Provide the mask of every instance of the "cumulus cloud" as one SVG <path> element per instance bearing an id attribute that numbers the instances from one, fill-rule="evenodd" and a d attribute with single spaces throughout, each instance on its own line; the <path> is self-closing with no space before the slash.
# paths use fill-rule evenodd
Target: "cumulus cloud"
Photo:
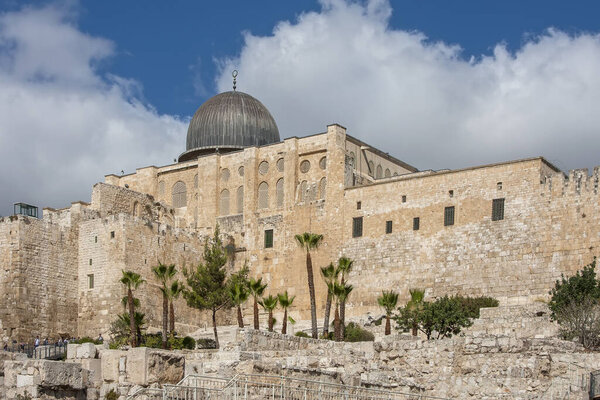
<path id="1" fill-rule="evenodd" d="M 244 33 L 244 46 L 237 57 L 221 60 L 217 84 L 220 90 L 230 90 L 232 69 L 239 69 L 238 88 L 259 98 L 272 111 L 283 137 L 298 136 L 324 131 L 327 124 L 337 122 L 347 127 L 349 133 L 422 169 L 455 168 L 542 155 L 563 169 L 589 167 L 600 163 L 600 35 L 589 33 L 570 35 L 552 28 L 535 36 L 529 36 L 520 49 L 512 53 L 502 44 L 496 44 L 491 55 L 465 55 L 458 45 L 430 41 L 423 33 L 390 28 L 389 21 L 392 10 L 388 1 L 375 0 L 359 3 L 340 0 L 321 0 L 321 11 L 304 13 L 295 22 L 280 22 L 270 35 L 262 37 Z"/>
<path id="2" fill-rule="evenodd" d="M 101 76 L 94 67 L 114 54 L 115 45 L 109 41 L 82 33 L 74 23 L 74 13 L 72 8 L 54 4 L 43 8 L 28 8 L 0 15 L 0 170 L 0 215 L 10 214 L 13 202 L 22 201 L 41 206 L 64 207 L 74 200 L 89 200 L 92 185 L 109 173 L 134 172 L 135 168 L 155 164 L 167 164 L 182 151 L 187 123 L 176 117 L 160 114 L 143 101 L 141 85 L 136 81 L 113 75 Z"/>

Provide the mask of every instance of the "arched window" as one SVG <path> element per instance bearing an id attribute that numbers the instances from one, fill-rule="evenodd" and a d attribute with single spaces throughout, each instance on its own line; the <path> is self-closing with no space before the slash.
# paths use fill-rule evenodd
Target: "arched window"
<path id="1" fill-rule="evenodd" d="M 354 168 L 356 164 L 356 157 L 354 152 L 350 152 L 349 158 L 349 162 L 351 167 Z"/>
<path id="2" fill-rule="evenodd" d="M 281 178 L 277 181 L 276 186 L 276 203 L 278 208 L 283 207 L 284 199 L 284 182 L 283 178 Z"/>
<path id="3" fill-rule="evenodd" d="M 325 199 L 326 185 L 326 177 L 324 177 L 320 180 L 319 185 L 319 199 Z"/>
<path id="4" fill-rule="evenodd" d="M 174 185 L 172 189 L 172 204 L 174 208 L 186 207 L 187 203 L 187 192 L 185 183 L 181 181 L 177 181 Z"/>
<path id="5" fill-rule="evenodd" d="M 376 179 L 381 179 L 383 176 L 383 170 L 381 166 L 382 165 L 378 165 L 376 171 Z"/>
<path id="6" fill-rule="evenodd" d="M 384 175 L 387 178 L 391 177 L 391 172 L 389 168 L 386 168 Z"/>
<path id="7" fill-rule="evenodd" d="M 369 172 L 367 173 L 371 176 L 374 176 L 375 172 L 375 167 L 373 161 L 369 161 L 368 164 L 369 168 Z"/>
<path id="8" fill-rule="evenodd" d="M 269 207 L 269 196 L 268 192 L 269 188 L 268 184 L 266 182 L 262 182 L 259 186 L 258 191 L 258 208 L 260 209 L 264 209 Z"/>
<path id="9" fill-rule="evenodd" d="M 307 181 L 302 181 L 300 185 L 300 201 L 303 202 L 307 201 L 307 192 L 308 186 Z"/>
<path id="10" fill-rule="evenodd" d="M 237 190 L 237 196 L 236 201 L 237 209 L 237 213 L 243 213 L 243 204 L 244 190 L 243 186 L 239 186 Z"/>
<path id="11" fill-rule="evenodd" d="M 229 203 L 230 199 L 229 190 L 225 189 L 221 191 L 220 198 L 219 209 L 221 217 L 222 216 L 229 215 Z"/>

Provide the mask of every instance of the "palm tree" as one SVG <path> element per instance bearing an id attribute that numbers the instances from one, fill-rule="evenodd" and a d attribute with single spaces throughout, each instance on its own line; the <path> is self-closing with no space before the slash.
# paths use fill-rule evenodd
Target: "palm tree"
<path id="1" fill-rule="evenodd" d="M 276 296 L 269 295 L 268 297 L 264 298 L 260 301 L 259 302 L 262 307 L 267 311 L 268 311 L 268 328 L 269 332 L 272 332 L 274 323 L 273 316 L 273 311 L 277 306 L 278 301 L 278 297 Z"/>
<path id="2" fill-rule="evenodd" d="M 310 296 L 311 310 L 312 338 L 316 339 L 318 338 L 315 294 L 312 261 L 310 251 L 318 249 L 323 239 L 323 235 L 304 232 L 304 233 L 295 235 L 295 239 L 300 247 L 306 250 L 306 263 L 308 283 L 309 292 Z"/>
<path id="3" fill-rule="evenodd" d="M 381 307 L 385 309 L 386 314 L 386 318 L 385 335 L 389 335 L 391 333 L 391 329 L 390 318 L 393 311 L 396 307 L 398 299 L 398 294 L 392 291 L 383 291 L 382 295 L 377 299 L 378 303 Z"/>
<path id="4" fill-rule="evenodd" d="M 136 311 L 134 315 L 134 321 L 136 336 L 139 344 L 141 343 L 142 335 L 141 333 L 144 325 L 146 324 L 145 318 L 145 314 L 140 312 Z M 118 318 L 124 326 L 130 326 L 130 316 L 127 312 L 123 314 L 118 316 Z"/>
<path id="5" fill-rule="evenodd" d="M 258 300 L 262 295 L 268 284 L 262 284 L 262 278 L 255 279 L 251 278 L 249 282 L 249 290 L 254 302 L 253 306 L 254 316 L 254 329 L 258 330 L 259 328 L 258 302 Z"/>
<path id="6" fill-rule="evenodd" d="M 169 307 L 170 315 L 169 332 L 173 335 L 175 332 L 175 319 L 174 306 L 174 302 L 180 295 L 184 289 L 183 283 L 177 280 L 172 282 L 169 292 Z"/>
<path id="7" fill-rule="evenodd" d="M 120 281 L 127 289 L 127 293 L 130 322 L 130 337 L 132 348 L 137 346 L 136 334 L 135 317 L 135 308 L 134 301 L 133 290 L 138 288 L 145 280 L 138 274 L 132 271 L 126 271 L 122 270 L 123 275 Z"/>
<path id="8" fill-rule="evenodd" d="M 152 268 L 154 274 L 161 284 L 160 291 L 161 289 L 163 300 L 162 341 L 163 350 L 168 348 L 168 328 L 169 306 L 169 291 L 168 282 L 176 273 L 175 264 L 167 265 L 160 262 L 158 263 L 160 264 Z"/>
<path id="9" fill-rule="evenodd" d="M 345 301 L 351 291 L 352 291 L 353 287 L 352 285 L 344 284 L 337 282 L 332 282 L 329 286 L 330 290 L 335 301 L 334 326 L 334 336 L 336 341 L 342 341 L 344 337 L 343 335 L 343 331 L 341 328 L 341 320 L 340 311 L 342 302 Z"/>
<path id="10" fill-rule="evenodd" d="M 425 291 L 420 289 L 409 289 L 410 297 L 411 295 L 411 300 L 407 303 L 407 307 L 410 311 L 412 316 L 412 335 L 417 337 L 418 333 L 418 322 L 415 316 L 419 313 L 423 306 L 423 302 L 425 293 Z"/>
<path id="11" fill-rule="evenodd" d="M 323 336 L 327 336 L 329 332 L 329 323 L 330 313 L 332 298 L 332 293 L 330 289 L 329 291 L 330 284 L 337 280 L 339 274 L 339 270 L 331 263 L 325 267 L 321 267 L 321 274 L 325 282 L 328 287 L 324 319 Z"/>
<path id="12" fill-rule="evenodd" d="M 338 259 L 338 269 L 341 276 L 341 284 L 345 286 L 346 277 L 350 272 L 353 266 L 353 260 L 349 258 L 343 256 Z M 342 337 L 344 337 L 345 329 L 345 303 L 346 303 L 345 299 L 340 303 L 340 314 Z"/>
<path id="13" fill-rule="evenodd" d="M 242 317 L 241 305 L 246 302 L 249 296 L 248 287 L 242 282 L 236 282 L 229 286 L 229 295 L 233 303 L 237 308 L 237 313 L 238 325 L 240 328 L 244 328 L 243 315 Z"/>
<path id="14" fill-rule="evenodd" d="M 283 308 L 284 312 L 282 329 L 281 333 L 286 335 L 287 331 L 288 308 L 292 305 L 292 304 L 295 298 L 295 296 L 289 297 L 287 290 L 282 294 L 278 294 L 279 303 L 282 308 Z"/>

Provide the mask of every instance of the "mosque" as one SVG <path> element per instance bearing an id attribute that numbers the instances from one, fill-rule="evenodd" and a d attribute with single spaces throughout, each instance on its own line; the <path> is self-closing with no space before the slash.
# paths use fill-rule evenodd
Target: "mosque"
<path id="1" fill-rule="evenodd" d="M 310 311 L 304 252 L 297 246 L 293 235 L 304 232 L 322 233 L 325 240 L 313 256 L 315 271 L 344 255 L 355 261 L 348 281 L 355 286 L 346 306 L 349 317 L 380 313 L 376 300 L 383 290 L 395 290 L 405 302 L 410 288 L 424 288 L 428 299 L 447 294 L 495 296 L 502 304 L 521 304 L 546 300 L 555 280 L 563 274 L 571 274 L 590 262 L 600 246 L 600 206 L 598 188 L 600 169 L 562 172 L 542 157 L 538 157 L 456 170 L 420 170 L 392 156 L 394 149 L 379 150 L 350 135 L 346 128 L 336 123 L 311 136 L 281 139 L 275 119 L 261 101 L 235 89 L 215 96 L 198 108 L 189 125 L 185 149 L 173 165 L 143 167 L 128 175 L 107 175 L 104 182 L 93 185 L 90 203 L 78 201 L 63 209 L 45 208 L 41 219 L 33 208 L 21 204 L 13 216 L 0 218 L 0 332 L 5 340 L 72 334 L 78 336 L 107 334 L 111 322 L 122 312 L 123 285 L 119 281 L 123 269 L 137 272 L 148 281 L 135 292 L 150 327 L 160 328 L 162 315 L 159 287 L 150 269 L 159 261 L 176 264 L 179 271 L 200 262 L 205 239 L 219 226 L 231 253 L 229 269 L 235 270 L 246 262 L 252 275 L 268 282 L 267 295 L 286 290 L 297 297 L 291 310 L 295 319 L 309 319 Z M 177 332 L 190 332 L 209 323 L 208 314 L 190 309 L 181 298 L 176 304 Z M 315 273 L 318 317 L 323 313 L 326 286 Z M 233 323 L 233 317 L 223 312 L 220 323 Z"/>

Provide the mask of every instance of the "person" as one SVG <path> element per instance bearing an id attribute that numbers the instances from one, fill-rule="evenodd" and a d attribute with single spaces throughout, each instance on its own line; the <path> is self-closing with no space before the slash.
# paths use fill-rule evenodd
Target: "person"
<path id="1" fill-rule="evenodd" d="M 62 337 L 60 337 L 58 342 L 58 346 L 61 347 L 63 346 L 63 341 Z"/>
<path id="2" fill-rule="evenodd" d="M 103 343 L 103 338 L 101 333 L 100 333 L 98 338 L 97 341 L 101 343 Z"/>
<path id="3" fill-rule="evenodd" d="M 46 346 L 47 346 L 49 342 L 47 336 L 44 340 L 43 345 Z"/>
<path id="4" fill-rule="evenodd" d="M 3 348 L 4 351 L 8 351 L 8 345 L 5 341 Z"/>
<path id="5" fill-rule="evenodd" d="M 37 335 L 34 342 L 34 346 L 35 348 L 39 347 L 40 343 L 39 337 Z"/>

